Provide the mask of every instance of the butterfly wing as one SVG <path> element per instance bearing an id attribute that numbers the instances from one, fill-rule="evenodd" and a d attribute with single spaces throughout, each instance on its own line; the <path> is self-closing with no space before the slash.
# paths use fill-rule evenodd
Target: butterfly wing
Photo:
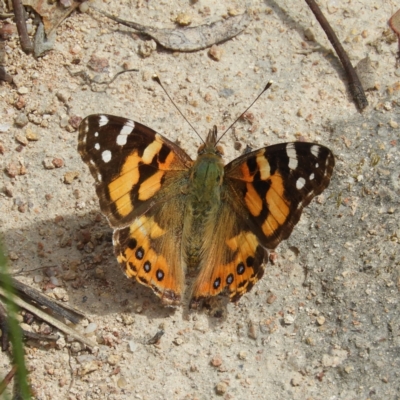
<path id="1" fill-rule="evenodd" d="M 225 169 L 226 183 L 230 187 L 234 204 L 240 204 L 238 211 L 246 220 L 250 228 L 257 236 L 263 246 L 269 249 L 273 249 L 283 240 L 287 239 L 300 218 L 303 209 L 329 185 L 335 163 L 333 154 L 327 147 L 318 144 L 301 142 L 293 142 L 274 145 L 246 154 L 226 165 Z"/>
<path id="2" fill-rule="evenodd" d="M 96 191 L 99 198 L 100 208 L 114 229 L 114 244 L 117 257 L 128 277 L 135 277 L 138 282 L 151 287 L 166 305 L 179 303 L 184 281 L 182 264 L 180 258 L 180 234 L 183 223 L 182 205 L 184 201 L 181 187 L 188 183 L 189 171 L 192 161 L 188 155 L 176 145 L 149 128 L 131 120 L 109 115 L 92 115 L 85 118 L 80 125 L 78 150 L 83 160 L 87 163 L 96 183 Z"/>
<path id="3" fill-rule="evenodd" d="M 206 244 L 210 250 L 205 256 L 192 293 L 192 306 L 196 307 L 202 300 L 218 294 L 225 290 L 229 293 L 230 301 L 237 301 L 242 295 L 250 290 L 256 281 L 262 277 L 264 270 L 263 263 L 266 257 L 266 249 L 273 249 L 283 240 L 288 238 L 299 219 L 302 211 L 316 195 L 320 194 L 329 184 L 334 165 L 333 153 L 326 147 L 311 143 L 296 142 L 275 145 L 245 154 L 226 165 L 222 197 L 224 201 L 221 205 L 215 228 L 217 232 L 208 232 L 214 243 Z"/>
<path id="4" fill-rule="evenodd" d="M 202 302 L 227 290 L 231 301 L 237 301 L 245 293 L 249 291 L 258 280 L 262 277 L 264 270 L 262 266 L 268 254 L 265 248 L 261 246 L 257 237 L 251 230 L 244 219 L 237 212 L 237 208 L 231 202 L 227 201 L 221 204 L 215 224 L 206 231 L 203 248 L 208 250 L 203 253 L 203 257 L 198 268 L 199 272 L 193 285 L 192 289 L 190 307 L 197 309 Z M 230 188 L 226 186 L 223 190 L 224 200 L 230 193 Z"/>

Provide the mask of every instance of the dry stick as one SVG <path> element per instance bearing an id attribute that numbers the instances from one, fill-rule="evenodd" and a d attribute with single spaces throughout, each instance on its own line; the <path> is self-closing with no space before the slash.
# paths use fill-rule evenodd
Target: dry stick
<path id="1" fill-rule="evenodd" d="M 24 330 L 22 330 L 22 332 L 25 340 L 26 339 L 30 339 L 40 341 L 56 341 L 61 337 L 58 335 L 49 335 L 37 334 L 37 333 Z"/>
<path id="2" fill-rule="evenodd" d="M 33 52 L 33 46 L 27 32 L 27 28 L 24 16 L 24 9 L 21 0 L 12 0 L 13 8 L 17 27 L 20 39 L 21 46 L 24 52 L 28 54 Z"/>
<path id="3" fill-rule="evenodd" d="M 8 385 L 11 381 L 15 375 L 17 370 L 17 366 L 15 365 L 14 364 L 12 368 L 10 371 L 4 378 L 2 382 L 0 382 L 0 395 L 4 392 Z"/>
<path id="4" fill-rule="evenodd" d="M 22 294 L 26 295 L 30 300 L 34 300 L 39 304 L 48 308 L 60 316 L 69 320 L 73 323 L 76 324 L 85 316 L 78 311 L 71 308 L 64 304 L 60 304 L 54 300 L 53 300 L 42 294 L 37 290 L 24 284 L 13 278 L 11 278 L 12 284 L 15 290 Z M 0 273 L 0 287 L 3 279 Z"/>
<path id="5" fill-rule="evenodd" d="M 350 92 L 359 110 L 363 110 L 369 105 L 360 81 L 347 55 L 338 38 L 327 20 L 314 0 L 305 0 L 308 5 L 314 14 L 335 50 L 342 64 L 348 79 Z"/>
<path id="6" fill-rule="evenodd" d="M 44 321 L 77 340 L 81 342 L 91 349 L 92 349 L 97 345 L 73 329 L 63 323 L 39 309 L 17 297 L 13 295 L 12 300 L 17 306 L 26 310 L 30 312 L 38 317 Z M 2 289 L 0 287 L 0 296 L 6 297 L 7 293 Z"/>

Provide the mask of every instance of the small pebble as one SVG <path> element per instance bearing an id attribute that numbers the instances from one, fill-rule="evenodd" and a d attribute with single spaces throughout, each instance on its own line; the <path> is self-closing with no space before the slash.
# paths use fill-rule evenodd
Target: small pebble
<path id="1" fill-rule="evenodd" d="M 131 353 L 135 353 L 135 350 L 136 352 L 138 346 L 137 345 L 133 340 L 129 340 L 128 342 L 128 346 Z"/>
<path id="2" fill-rule="evenodd" d="M 156 50 L 157 46 L 156 42 L 153 40 L 148 40 L 144 42 L 143 42 L 139 45 L 138 52 L 138 53 L 142 58 L 146 58 L 148 57 Z"/>
<path id="3" fill-rule="evenodd" d="M 191 24 L 192 20 L 191 16 L 189 14 L 181 13 L 180 14 L 179 13 L 175 19 L 175 21 L 178 25 L 183 26 L 187 26 Z"/>
<path id="4" fill-rule="evenodd" d="M 27 94 L 29 91 L 27 87 L 21 86 L 23 87 L 18 88 L 17 91 L 19 94 L 24 95 L 22 94 Z"/>
<path id="5" fill-rule="evenodd" d="M 56 97 L 59 98 L 57 99 L 66 104 L 71 97 L 71 93 L 65 90 L 61 90 L 56 93 Z"/>
<path id="6" fill-rule="evenodd" d="M 21 175 L 21 166 L 15 162 L 10 162 L 6 167 L 6 171 L 8 175 L 12 178 L 16 177 L 17 175 Z"/>
<path id="7" fill-rule="evenodd" d="M 14 192 L 13 187 L 11 184 L 8 183 L 4 186 L 3 190 L 4 194 L 8 197 L 11 198 L 14 196 Z"/>
<path id="8" fill-rule="evenodd" d="M 117 364 L 120 360 L 120 356 L 119 355 L 111 354 L 107 359 L 107 363 L 113 366 Z"/>
<path id="9" fill-rule="evenodd" d="M 208 52 L 209 57 L 216 61 L 220 61 L 222 57 L 223 52 L 221 48 L 220 47 L 216 45 L 212 45 Z"/>
<path id="10" fill-rule="evenodd" d="M 79 10 L 81 13 L 85 13 L 88 12 L 89 8 L 89 6 L 88 2 L 84 2 L 79 5 Z"/>
<path id="11" fill-rule="evenodd" d="M 71 184 L 74 180 L 75 179 L 79 176 L 79 172 L 77 171 L 72 171 L 64 174 L 64 183 L 69 184 Z"/>
<path id="12" fill-rule="evenodd" d="M 258 328 L 256 324 L 252 321 L 250 321 L 248 327 L 248 335 L 251 339 L 256 340 L 258 335 Z"/>
<path id="13" fill-rule="evenodd" d="M 107 72 L 107 71 L 109 67 L 109 62 L 107 58 L 97 56 L 96 54 L 92 54 L 91 58 L 90 59 L 87 64 L 88 67 L 94 71 L 99 73 L 103 72 Z"/>
<path id="14" fill-rule="evenodd" d="M 50 169 L 54 169 L 55 167 L 53 163 L 51 158 L 47 158 L 43 160 L 43 162 L 44 168 L 50 170 Z"/>
<path id="15" fill-rule="evenodd" d="M 271 293 L 267 298 L 267 302 L 268 304 L 272 304 L 276 301 L 277 297 L 275 294 Z"/>
<path id="16" fill-rule="evenodd" d="M 15 252 L 11 251 L 8 256 L 10 260 L 15 261 L 19 259 L 19 257 Z"/>
<path id="17" fill-rule="evenodd" d="M 25 136 L 28 141 L 38 141 L 39 139 L 39 138 L 38 134 L 33 131 L 29 128 L 26 129 L 26 134 Z"/>
<path id="18" fill-rule="evenodd" d="M 83 376 L 88 374 L 91 372 L 98 370 L 99 366 L 97 362 L 98 361 L 90 361 L 90 362 L 83 364 L 81 368 L 80 367 L 78 375 Z"/>
<path id="19" fill-rule="evenodd" d="M 17 133 L 15 136 L 15 139 L 21 144 L 25 146 L 28 144 L 28 141 L 26 137 L 21 133 Z"/>
<path id="20" fill-rule="evenodd" d="M 221 396 L 225 394 L 228 388 L 228 386 L 226 382 L 222 381 L 218 383 L 215 388 L 216 394 Z"/>
<path id="21" fill-rule="evenodd" d="M 177 338 L 172 342 L 176 345 L 179 346 L 183 344 L 184 343 L 182 338 L 179 337 Z"/>
<path id="22" fill-rule="evenodd" d="M 7 123 L 0 123 L 0 133 L 4 133 L 8 132 L 9 128 L 10 130 L 11 125 Z"/>
<path id="23" fill-rule="evenodd" d="M 296 372 L 292 378 L 290 382 L 293 387 L 297 386 L 301 386 L 300 385 L 302 381 L 302 376 L 301 374 Z"/>
<path id="24" fill-rule="evenodd" d="M 135 320 L 132 315 L 123 314 L 122 317 L 123 324 L 126 326 L 132 325 L 133 324 Z"/>
<path id="25" fill-rule="evenodd" d="M 212 358 L 211 362 L 210 362 L 213 367 L 220 367 L 222 364 L 222 360 L 220 356 L 216 356 Z"/>
<path id="26" fill-rule="evenodd" d="M 91 322 L 93 323 L 89 323 L 87 327 L 85 328 L 84 333 L 85 335 L 89 335 L 96 331 L 97 329 L 97 323 Z"/>
<path id="27" fill-rule="evenodd" d="M 53 164 L 55 168 L 60 168 L 64 166 L 64 162 L 63 159 L 59 158 L 55 158 L 52 160 L 52 164 Z"/>
<path id="28" fill-rule="evenodd" d="M 294 323 L 295 319 L 296 318 L 292 315 L 288 314 L 286 314 L 284 318 L 284 320 L 283 320 L 286 325 L 290 325 Z"/>
<path id="29" fill-rule="evenodd" d="M 44 277 L 43 279 L 43 275 L 39 274 L 36 274 L 33 279 L 33 280 L 35 283 L 39 283 L 43 281 Z"/>
<path id="30" fill-rule="evenodd" d="M 73 342 L 70 347 L 72 353 L 76 353 L 75 354 L 81 351 L 82 349 L 82 345 L 78 342 Z"/>
<path id="31" fill-rule="evenodd" d="M 324 316 L 319 316 L 316 320 L 318 325 L 322 326 L 325 322 L 326 320 Z"/>
<path id="32" fill-rule="evenodd" d="M 304 32 L 304 37 L 305 35 L 306 40 L 311 41 L 315 41 L 315 36 L 313 30 L 311 28 L 307 28 Z"/>
<path id="33" fill-rule="evenodd" d="M 27 125 L 29 121 L 27 117 L 24 113 L 19 113 L 16 117 L 14 121 L 17 126 L 19 127 L 23 127 Z"/>
<path id="34" fill-rule="evenodd" d="M 241 360 L 246 360 L 247 358 L 247 352 L 243 351 L 240 351 L 238 355 L 238 358 Z"/>
<path id="35" fill-rule="evenodd" d="M 117 382 L 118 387 L 122 389 L 126 387 L 127 385 L 127 381 L 124 377 L 120 377 Z"/>

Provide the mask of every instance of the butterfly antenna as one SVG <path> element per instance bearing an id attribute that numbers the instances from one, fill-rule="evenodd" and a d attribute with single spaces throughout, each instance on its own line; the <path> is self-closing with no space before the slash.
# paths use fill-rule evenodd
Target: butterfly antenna
<path id="1" fill-rule="evenodd" d="M 224 132 L 219 138 L 216 143 L 217 144 L 227 132 L 231 129 L 233 125 L 235 125 L 238 120 L 248 111 L 261 96 L 264 92 L 270 88 L 273 83 L 272 79 L 271 81 L 269 81 L 261 92 L 249 106 L 237 117 L 234 121 Z"/>
<path id="2" fill-rule="evenodd" d="M 204 140 L 203 139 L 193 126 L 181 111 L 175 103 L 167 91 L 162 84 L 158 76 L 159 75 L 153 75 L 152 79 L 159 84 L 169 99 L 183 118 L 189 125 L 193 130 L 199 137 L 204 144 Z"/>

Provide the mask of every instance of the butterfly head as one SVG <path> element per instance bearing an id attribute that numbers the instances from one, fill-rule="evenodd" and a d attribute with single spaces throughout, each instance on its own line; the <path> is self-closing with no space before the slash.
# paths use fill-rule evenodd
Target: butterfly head
<path id="1" fill-rule="evenodd" d="M 217 144 L 217 127 L 214 125 L 212 129 L 209 132 L 205 142 L 199 147 L 198 151 L 198 155 L 209 154 L 215 154 L 221 157 L 224 153 L 222 146 L 218 145 Z"/>

